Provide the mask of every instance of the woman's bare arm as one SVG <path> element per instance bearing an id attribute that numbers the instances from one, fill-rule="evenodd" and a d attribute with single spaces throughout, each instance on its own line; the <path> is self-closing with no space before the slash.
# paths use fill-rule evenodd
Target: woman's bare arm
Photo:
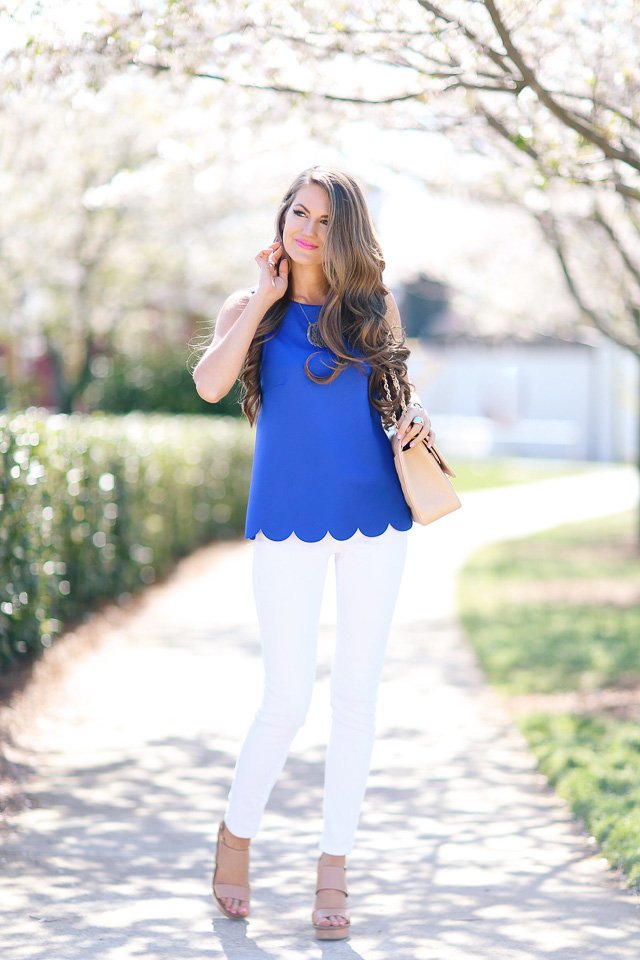
<path id="1" fill-rule="evenodd" d="M 228 394 L 238 378 L 250 346 L 261 320 L 272 305 L 285 294 L 288 286 L 289 264 L 281 241 L 275 241 L 256 255 L 255 260 L 261 273 L 255 291 L 238 291 L 230 295 L 224 303 L 216 320 L 213 340 L 193 370 L 193 377 L 198 394 L 207 401 L 213 403 L 218 402 Z"/>
<path id="2" fill-rule="evenodd" d="M 226 396 L 236 382 L 258 325 L 273 302 L 273 298 L 268 297 L 258 291 L 252 294 L 246 291 L 236 291 L 226 299 L 217 317 L 213 340 L 193 370 L 193 377 L 198 394 L 206 401 L 212 403 L 218 402 Z"/>

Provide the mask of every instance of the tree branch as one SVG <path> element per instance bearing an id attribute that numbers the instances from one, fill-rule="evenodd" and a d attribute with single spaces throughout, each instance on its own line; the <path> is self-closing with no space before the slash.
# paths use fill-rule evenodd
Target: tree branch
<path id="1" fill-rule="evenodd" d="M 417 91 L 384 98 L 376 99 L 335 95 L 323 91 L 309 90 L 275 84 L 244 83 L 225 76 L 204 71 L 188 70 L 186 75 L 198 78 L 216 80 L 242 88 L 293 94 L 308 97 L 318 97 L 325 100 L 337 102 L 352 103 L 375 106 L 412 100 L 421 100 L 429 91 Z M 146 63 L 135 59 L 128 60 L 128 65 L 140 67 L 156 72 L 172 72 L 170 65 Z"/>
<path id="2" fill-rule="evenodd" d="M 624 206 L 630 221 L 638 234 L 640 235 L 640 218 L 638 215 L 638 209 L 629 202 L 630 198 L 623 193 L 622 196 Z M 640 199 L 640 195 L 634 199 Z"/>
<path id="3" fill-rule="evenodd" d="M 571 181 L 582 186 L 586 186 L 595 189 L 601 188 L 608 189 L 612 189 L 627 200 L 640 201 L 640 190 L 629 185 L 616 178 L 614 173 L 610 173 L 603 177 L 598 179 L 591 177 L 582 177 L 575 173 L 571 173 Z"/>
<path id="4" fill-rule="evenodd" d="M 640 268 L 633 261 L 621 239 L 607 219 L 596 200 L 592 217 L 593 221 L 601 227 L 619 253 L 622 260 L 630 274 L 640 286 Z"/>
<path id="5" fill-rule="evenodd" d="M 501 120 L 485 108 L 482 104 L 477 104 L 478 111 L 485 119 L 490 128 L 494 130 L 520 152 L 524 152 L 541 166 L 542 162 L 540 156 L 533 146 L 523 141 L 521 146 L 516 143 L 512 134 Z"/>
<path id="6" fill-rule="evenodd" d="M 442 21 L 459 29 L 465 37 L 469 40 L 489 58 L 493 62 L 497 65 L 502 72 L 512 77 L 515 77 L 505 55 L 493 49 L 489 44 L 484 41 L 470 28 L 465 25 L 459 18 L 449 17 L 442 10 L 429 0 L 417 0 L 420 6 Z"/>
<path id="7" fill-rule="evenodd" d="M 525 82 L 535 93 L 548 110 L 564 124 L 601 149 L 605 156 L 611 159 L 620 160 L 640 172 L 640 158 L 627 147 L 620 149 L 611 144 L 606 138 L 596 132 L 590 124 L 582 122 L 576 115 L 562 107 L 541 84 L 533 71 L 527 64 L 512 40 L 509 32 L 498 11 L 494 0 L 484 0 L 484 4 L 508 55 L 519 70 Z M 422 4 L 424 0 L 417 0 Z"/>
<path id="8" fill-rule="evenodd" d="M 571 99 L 588 100 L 595 108 L 604 110 L 620 117 L 634 129 L 640 131 L 640 123 L 631 116 L 606 101 L 600 100 L 594 96 L 566 91 L 561 91 L 549 90 L 550 95 L 558 97 L 565 97 Z M 583 113 L 578 115 L 587 119 Z"/>
<path id="9" fill-rule="evenodd" d="M 581 311 L 589 321 L 607 337 L 622 347 L 629 350 L 637 356 L 640 356 L 640 339 L 633 339 L 625 337 L 610 321 L 588 305 L 579 290 L 577 284 L 569 266 L 563 241 L 558 230 L 556 222 L 552 215 L 547 212 L 542 214 L 534 214 L 546 238 L 555 252 L 559 262 L 569 291 Z"/>
<path id="10" fill-rule="evenodd" d="M 485 119 L 489 127 L 494 130 L 520 152 L 524 152 L 537 163 L 541 173 L 549 179 L 553 179 L 556 175 L 545 167 L 542 158 L 533 146 L 524 141 L 520 144 L 516 143 L 514 134 L 508 129 L 502 121 L 481 104 L 477 104 L 477 110 Z M 580 176 L 576 173 L 571 173 L 571 180 L 575 183 L 595 189 L 599 188 L 612 189 L 628 200 L 640 201 L 640 190 L 622 182 L 619 178 L 613 178 L 609 175 L 601 180 Z"/>

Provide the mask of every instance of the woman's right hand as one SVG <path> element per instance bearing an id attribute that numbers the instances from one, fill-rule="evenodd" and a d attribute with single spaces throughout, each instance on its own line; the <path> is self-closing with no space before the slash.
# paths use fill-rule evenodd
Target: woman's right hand
<path id="1" fill-rule="evenodd" d="M 289 275 L 289 263 L 281 241 L 277 241 L 259 252 L 255 259 L 260 269 L 260 274 L 257 293 L 270 299 L 274 302 L 283 297 L 288 287 Z"/>

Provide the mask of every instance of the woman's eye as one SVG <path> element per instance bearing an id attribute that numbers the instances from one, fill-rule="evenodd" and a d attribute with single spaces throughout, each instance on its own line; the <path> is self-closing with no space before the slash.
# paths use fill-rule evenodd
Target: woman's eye
<path id="1" fill-rule="evenodd" d="M 304 211 L 300 210 L 295 210 L 293 215 L 298 215 L 305 216 Z M 326 219 L 321 220 L 322 225 L 328 226 L 328 220 Z"/>

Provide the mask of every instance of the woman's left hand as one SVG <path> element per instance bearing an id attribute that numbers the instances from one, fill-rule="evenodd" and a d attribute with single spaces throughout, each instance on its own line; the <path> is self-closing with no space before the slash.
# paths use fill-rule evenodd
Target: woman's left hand
<path id="1" fill-rule="evenodd" d="M 413 446 L 422 440 L 426 440 L 429 446 L 434 442 L 435 434 L 431 427 L 430 419 L 423 407 L 417 404 L 411 404 L 406 409 L 398 422 L 397 431 L 398 438 L 404 447 L 410 441 L 410 446 Z M 412 423 L 413 418 L 417 416 L 422 417 L 425 423 Z"/>

